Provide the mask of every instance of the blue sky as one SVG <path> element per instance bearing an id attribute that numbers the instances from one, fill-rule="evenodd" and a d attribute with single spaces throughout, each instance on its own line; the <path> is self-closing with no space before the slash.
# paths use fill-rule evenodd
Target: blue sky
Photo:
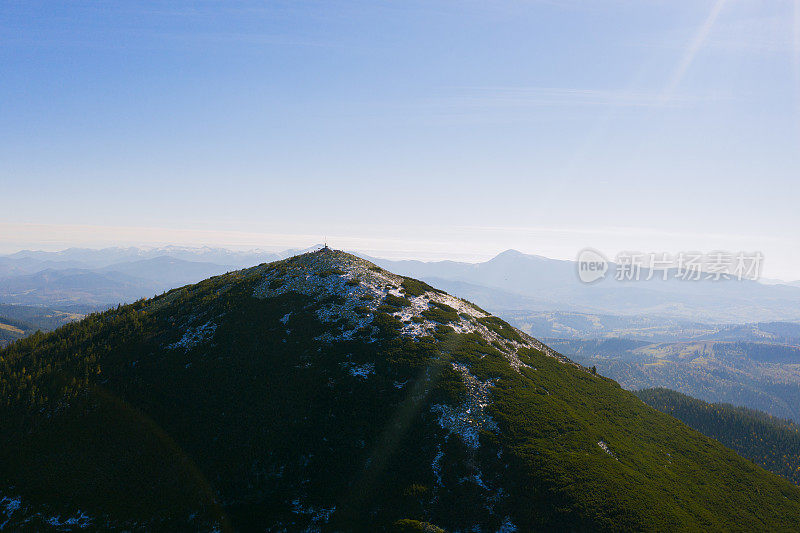
<path id="1" fill-rule="evenodd" d="M 3 1 L 0 20 L 0 253 L 25 248 L 171 243 L 259 247 L 313 244 L 325 236 L 335 245 L 395 257 L 481 259 L 508 248 L 569 259 L 587 245 L 607 251 L 760 250 L 765 254 L 765 274 L 786 279 L 800 279 L 800 0 L 577 1 L 219 2 L 27 2 Z"/>

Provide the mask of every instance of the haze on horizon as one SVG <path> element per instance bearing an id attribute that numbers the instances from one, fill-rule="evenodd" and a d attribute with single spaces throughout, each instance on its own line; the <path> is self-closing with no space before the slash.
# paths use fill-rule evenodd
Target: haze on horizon
<path id="1" fill-rule="evenodd" d="M 6 2 L 0 12 L 0 254 L 23 249 L 174 244 L 249 248 L 310 246 L 326 238 L 338 247 L 398 258 L 480 260 L 509 248 L 560 259 L 574 259 L 577 251 L 589 245 L 612 255 L 617 251 L 758 250 L 765 254 L 764 276 L 800 280 L 800 210 L 800 0 L 631 2 L 584 2 L 329 2 L 222 3 L 124 2 Z"/>

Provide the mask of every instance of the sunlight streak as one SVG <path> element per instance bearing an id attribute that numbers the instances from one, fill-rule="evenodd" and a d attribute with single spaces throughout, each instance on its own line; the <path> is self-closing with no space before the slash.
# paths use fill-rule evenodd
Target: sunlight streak
<path id="1" fill-rule="evenodd" d="M 695 35 L 685 52 L 680 62 L 674 71 L 662 95 L 662 103 L 670 100 L 675 90 L 681 82 L 692 63 L 695 57 L 706 41 L 712 29 L 719 14 L 728 0 L 717 0 L 708 15 L 705 21 Z"/>
<path id="2" fill-rule="evenodd" d="M 795 87 L 796 109 L 800 116 L 800 0 L 794 0 L 794 7 L 793 34 L 793 68 Z M 797 118 L 800 122 L 800 117 Z"/>

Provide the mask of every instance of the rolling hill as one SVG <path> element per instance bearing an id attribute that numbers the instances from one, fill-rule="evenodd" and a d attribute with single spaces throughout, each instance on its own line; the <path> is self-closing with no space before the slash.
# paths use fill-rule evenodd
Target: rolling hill
<path id="1" fill-rule="evenodd" d="M 796 420 L 800 419 L 800 347 L 772 342 L 744 342 L 697 340 L 678 342 L 656 343 L 633 339 L 605 338 L 580 340 L 566 339 L 544 339 L 552 347 L 587 366 L 596 366 L 599 372 L 614 379 L 628 390 L 663 387 L 711 402 L 723 402 L 764 411 L 774 416 Z"/>
<path id="2" fill-rule="evenodd" d="M 48 269 L 36 273 L 16 276 L 0 280 L 0 301 L 7 304 L 28 305 L 44 305 L 63 309 L 78 306 L 107 307 L 116 303 L 136 300 L 144 294 L 155 294 L 149 281 L 117 272 L 98 272 L 86 269 L 66 269 L 62 270 Z"/>
<path id="3" fill-rule="evenodd" d="M 31 333 L 31 328 L 29 325 L 4 317 L 0 316 L 0 348 Z"/>
<path id="4" fill-rule="evenodd" d="M 49 333 L 32 335 L 0 351 L 0 510 L 8 528 L 40 528 L 391 531 L 492 531 L 585 530 L 590 531 L 793 530 L 800 519 L 800 489 L 678 421 L 648 406 L 614 382 L 574 362 L 476 306 L 419 281 L 394 274 L 355 256 L 326 249 L 220 276 L 87 318 Z"/>
<path id="5" fill-rule="evenodd" d="M 240 252 L 216 248 L 188 248 L 170 246 L 159 248 L 118 248 L 90 249 L 72 248 L 57 252 L 23 251 L 0 257 L 0 303 L 33 306 L 46 306 L 72 312 L 91 312 L 149 297 L 175 287 L 197 282 L 209 277 L 254 264 L 280 259 L 294 254 L 290 249 L 280 252 L 264 252 L 260 251 Z"/>
<path id="6" fill-rule="evenodd" d="M 47 332 L 75 320 L 82 318 L 81 314 L 70 313 L 42 307 L 35 307 L 0 304 L 0 349 L 12 342 L 25 337 L 39 330 Z"/>

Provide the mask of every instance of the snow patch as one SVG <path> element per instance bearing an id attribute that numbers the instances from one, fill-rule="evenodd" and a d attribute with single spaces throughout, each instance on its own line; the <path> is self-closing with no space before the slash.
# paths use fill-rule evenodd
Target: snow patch
<path id="1" fill-rule="evenodd" d="M 405 324 L 400 333 L 409 336 L 418 337 L 430 333 L 437 327 L 438 323 L 422 316 L 423 311 L 431 309 L 431 302 L 446 305 L 454 309 L 459 315 L 458 319 L 448 324 L 458 333 L 470 333 L 478 330 L 478 325 L 475 319 L 483 317 L 488 315 L 477 310 L 472 305 L 461 299 L 448 294 L 432 291 L 428 291 L 418 297 L 408 297 L 412 305 L 402 308 L 392 315 Z M 463 315 L 468 315 L 466 319 Z"/>
<path id="2" fill-rule="evenodd" d="M 17 497 L 3 497 L 0 501 L 0 511 L 2 511 L 4 515 L 9 516 L 15 512 L 20 509 L 22 502 L 21 498 Z"/>
<path id="3" fill-rule="evenodd" d="M 431 464 L 432 470 L 438 487 L 442 485 L 441 466 L 441 459 L 443 458 L 444 454 L 441 449 L 440 445 L 437 445 L 437 452 Z"/>
<path id="4" fill-rule="evenodd" d="M 289 293 L 298 293 L 312 298 L 319 304 L 316 311 L 318 319 L 324 323 L 337 324 L 334 329 L 315 338 L 326 343 L 351 340 L 360 332 L 367 337 L 367 342 L 374 342 L 377 329 L 371 325 L 375 314 L 384 303 L 388 295 L 408 299 L 411 305 L 398 307 L 388 313 L 403 324 L 400 330 L 401 335 L 417 338 L 431 334 L 440 325 L 422 315 L 436 304 L 447 305 L 459 314 L 448 325 L 460 334 L 477 333 L 496 346 L 516 371 L 531 367 L 520 359 L 517 351 L 522 348 L 535 349 L 564 363 L 576 364 L 518 329 L 520 341 L 505 339 L 478 320 L 490 316 L 465 300 L 434 290 L 429 290 L 418 296 L 407 295 L 402 285 L 404 278 L 384 270 L 365 260 L 343 252 L 325 248 L 316 252 L 308 253 L 266 266 L 255 267 L 256 272 L 263 273 L 263 280 L 254 290 L 254 297 L 269 298 Z M 285 324 L 291 318 L 288 313 L 280 320 Z"/>
<path id="5" fill-rule="evenodd" d="M 486 490 L 490 490 L 488 486 L 485 483 L 482 478 L 482 474 L 479 469 L 477 472 L 467 477 L 461 478 L 460 482 L 468 481 L 473 483 L 482 488 Z"/>
<path id="6" fill-rule="evenodd" d="M 76 527 L 85 528 L 91 525 L 91 518 L 80 511 L 78 511 L 76 516 L 66 518 L 62 521 L 60 516 L 51 517 L 45 521 L 53 527 Z"/>
<path id="7" fill-rule="evenodd" d="M 461 404 L 454 407 L 442 404 L 436 404 L 431 407 L 432 412 L 438 413 L 440 427 L 460 436 L 466 445 L 476 450 L 479 446 L 479 434 L 480 430 L 497 431 L 498 427 L 494 421 L 485 411 L 490 402 L 490 387 L 494 385 L 492 381 L 481 381 L 469 372 L 466 366 L 453 363 L 453 368 L 460 373 L 468 391 L 467 400 Z"/>
<path id="8" fill-rule="evenodd" d="M 375 367 L 374 363 L 367 363 L 362 365 L 349 365 L 349 374 L 355 377 L 363 379 L 367 379 L 374 371 Z"/>
<path id="9" fill-rule="evenodd" d="M 306 515 L 311 517 L 311 521 L 312 525 L 326 524 L 334 512 L 335 512 L 336 506 L 332 506 L 328 508 L 322 507 L 304 506 L 299 498 L 297 498 L 291 501 L 293 513 L 297 514 Z"/>
<path id="10" fill-rule="evenodd" d="M 320 251 L 294 257 L 266 270 L 263 280 L 254 290 L 254 297 L 269 298 L 289 293 L 298 293 L 312 298 L 320 304 L 317 310 L 317 318 L 324 323 L 342 322 L 337 333 L 324 333 L 317 340 L 332 342 L 352 339 L 358 331 L 369 326 L 377 309 L 388 294 L 398 295 L 402 278 L 376 267 L 367 261 L 342 252 L 324 249 Z M 283 318 L 288 321 L 288 315 Z"/>
<path id="11" fill-rule="evenodd" d="M 507 516 L 496 533 L 514 533 L 518 531 L 518 527 L 512 522 L 511 518 Z"/>
<path id="12" fill-rule="evenodd" d="M 200 326 L 188 328 L 180 340 L 165 347 L 171 349 L 184 348 L 182 349 L 188 350 L 210 340 L 213 336 L 217 328 L 217 325 L 210 321 Z"/>
<path id="13" fill-rule="evenodd" d="M 18 528 L 23 525 L 27 525 L 25 529 L 29 528 L 32 522 L 38 522 L 43 523 L 55 528 L 67 528 L 71 529 L 75 528 L 84 529 L 92 526 L 92 518 L 79 510 L 74 514 L 63 519 L 62 520 L 61 515 L 49 516 L 41 512 L 35 512 L 28 506 L 23 504 L 22 499 L 18 497 L 1 496 L 0 499 L 0 517 L 4 517 L 7 520 L 0 522 L 0 531 L 4 531 L 7 525 L 14 519 L 13 528 Z"/>

